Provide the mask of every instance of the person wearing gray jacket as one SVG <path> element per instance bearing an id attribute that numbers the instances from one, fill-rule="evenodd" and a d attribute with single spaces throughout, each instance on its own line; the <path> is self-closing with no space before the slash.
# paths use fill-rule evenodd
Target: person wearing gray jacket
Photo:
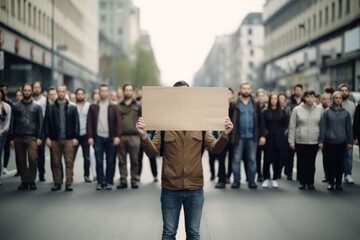
<path id="1" fill-rule="evenodd" d="M 315 104 L 315 92 L 311 90 L 309 91 L 305 91 L 303 96 L 304 102 L 293 109 L 290 120 L 289 127 L 289 135 L 288 139 L 291 149 L 295 150 L 297 157 L 297 176 L 300 183 L 299 189 L 303 191 L 306 187 L 310 190 L 314 190 L 315 161 L 318 149 L 320 128 L 320 121 L 323 111 L 323 109 Z"/>
<path id="2" fill-rule="evenodd" d="M 326 153 L 328 165 L 327 171 L 329 184 L 327 188 L 329 191 L 334 190 L 335 178 L 336 180 L 336 190 L 342 190 L 341 184 L 342 182 L 342 176 L 345 158 L 346 158 L 347 149 L 351 149 L 353 144 L 353 135 L 352 131 L 351 118 L 349 112 L 341 105 L 342 101 L 342 94 L 340 91 L 336 91 L 332 97 L 332 104 L 325 110 L 322 118 L 320 124 L 320 128 L 319 147 L 324 149 Z"/>

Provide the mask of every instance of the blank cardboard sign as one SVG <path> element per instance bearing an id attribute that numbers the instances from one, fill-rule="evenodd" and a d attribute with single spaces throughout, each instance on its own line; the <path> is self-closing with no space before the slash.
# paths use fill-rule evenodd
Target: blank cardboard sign
<path id="1" fill-rule="evenodd" d="M 223 130 L 225 120 L 228 115 L 228 88 L 210 87 L 203 88 L 197 87 L 142 87 L 142 115 L 144 119 L 147 130 L 171 130 L 180 131 L 184 130 L 188 131 L 211 130 Z"/>

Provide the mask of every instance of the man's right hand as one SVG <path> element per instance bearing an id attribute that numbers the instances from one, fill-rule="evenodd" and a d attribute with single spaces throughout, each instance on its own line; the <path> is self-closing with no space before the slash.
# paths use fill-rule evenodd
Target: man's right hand
<path id="1" fill-rule="evenodd" d="M 145 140 L 147 137 L 147 132 L 145 128 L 146 126 L 144 121 L 142 117 L 139 117 L 139 118 L 136 124 L 136 128 L 142 140 Z"/>
<path id="2" fill-rule="evenodd" d="M 90 145 L 94 145 L 94 139 L 93 138 L 89 138 L 88 141 L 89 146 Z"/>

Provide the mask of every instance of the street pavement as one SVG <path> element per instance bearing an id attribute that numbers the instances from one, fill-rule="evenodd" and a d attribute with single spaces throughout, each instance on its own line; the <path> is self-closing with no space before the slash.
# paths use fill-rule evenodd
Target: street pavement
<path id="1" fill-rule="evenodd" d="M 161 239 L 162 221 L 160 206 L 160 182 L 154 183 L 151 175 L 148 157 L 144 157 L 143 173 L 139 189 L 109 190 L 95 191 L 96 183 L 84 183 L 82 165 L 81 150 L 75 162 L 74 192 L 51 192 L 51 173 L 48 156 L 46 164 L 47 170 L 45 183 L 36 182 L 38 189 L 34 191 L 17 191 L 20 179 L 9 174 L 2 179 L 3 184 L 0 188 L 0 240 L 150 240 Z M 360 162 L 358 158 L 358 154 L 355 149 L 353 168 L 354 185 L 344 184 L 344 192 L 330 192 L 326 190 L 327 185 L 321 182 L 323 176 L 322 169 L 322 157 L 320 151 L 317 158 L 317 165 L 315 191 L 300 191 L 296 181 L 279 180 L 279 189 L 263 189 L 260 184 L 257 190 L 249 190 L 243 179 L 241 188 L 234 190 L 228 184 L 226 189 L 219 190 L 214 188 L 216 182 L 210 181 L 207 152 L 204 154 L 205 202 L 201 227 L 201 239 L 209 240 L 270 239 L 359 239 L 360 233 Z M 185 239 L 184 220 L 181 216 L 177 239 Z M 159 171 L 161 168 L 161 158 L 157 158 Z M 119 177 L 117 168 L 116 181 Z"/>

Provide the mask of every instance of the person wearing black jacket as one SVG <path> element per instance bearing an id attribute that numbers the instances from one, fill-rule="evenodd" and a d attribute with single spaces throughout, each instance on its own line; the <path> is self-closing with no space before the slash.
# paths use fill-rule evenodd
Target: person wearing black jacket
<path id="1" fill-rule="evenodd" d="M 56 101 L 47 108 L 45 120 L 45 131 L 46 143 L 52 152 L 53 162 L 54 185 L 51 190 L 53 191 L 57 191 L 61 190 L 61 184 L 62 180 L 61 173 L 61 161 L 62 155 L 64 155 L 66 170 L 66 191 L 73 191 L 72 183 L 73 181 L 73 156 L 74 146 L 78 145 L 79 131 L 79 118 L 76 106 L 70 104 L 66 97 L 67 88 L 65 85 L 61 85 L 56 88 L 58 97 Z"/>
<path id="2" fill-rule="evenodd" d="M 22 88 L 23 99 L 20 101 L 14 104 L 10 130 L 10 145 L 15 148 L 16 159 L 18 161 L 21 178 L 21 184 L 18 188 L 18 190 L 24 190 L 29 188 L 32 190 L 37 190 L 35 182 L 37 171 L 37 146 L 41 145 L 42 141 L 41 141 L 43 134 L 43 116 L 41 106 L 33 102 L 32 97 L 32 85 L 25 83 Z M 29 167 L 27 164 L 26 156 L 28 154 Z"/>

